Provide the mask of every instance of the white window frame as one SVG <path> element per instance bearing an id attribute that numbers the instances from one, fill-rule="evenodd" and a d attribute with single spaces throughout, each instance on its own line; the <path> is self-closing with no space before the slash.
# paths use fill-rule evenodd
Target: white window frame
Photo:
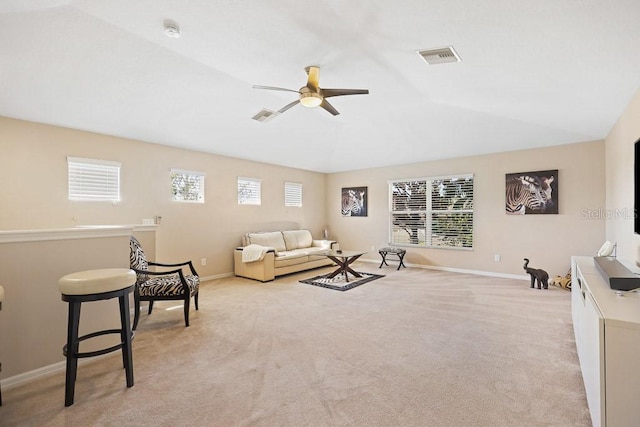
<path id="1" fill-rule="evenodd" d="M 115 203 L 120 201 L 120 174 L 121 162 L 67 156 L 68 172 L 68 199 L 72 201 L 105 201 Z"/>
<path id="2" fill-rule="evenodd" d="M 206 174 L 201 172 L 191 171 L 179 169 L 171 169 L 170 172 L 171 194 L 171 200 L 176 202 L 185 203 L 205 203 L 205 178 Z M 184 187 L 182 189 L 178 188 L 180 184 Z M 181 184 L 179 180 L 183 181 Z"/>
<path id="3" fill-rule="evenodd" d="M 239 176 L 237 179 L 237 187 L 238 205 L 261 205 L 261 179 L 256 178 L 242 177 Z"/>
<path id="4" fill-rule="evenodd" d="M 291 182 L 284 182 L 284 205 L 287 207 L 302 207 L 303 199 L 303 184 L 299 183 Z"/>
<path id="5" fill-rule="evenodd" d="M 473 174 L 464 174 L 438 177 L 402 179 L 388 181 L 389 187 L 389 245 L 400 246 L 473 250 L 473 200 L 474 178 Z M 422 184 L 425 190 L 420 196 L 411 201 L 409 206 L 400 204 L 394 207 L 394 193 L 398 192 L 400 188 L 399 184 L 408 184 L 413 183 L 414 188 L 419 188 Z M 442 184 L 457 185 L 458 180 L 461 184 L 453 191 L 460 192 L 460 197 L 447 199 L 434 199 L 434 193 L 442 193 L 443 189 Z M 439 203 L 448 200 L 457 202 L 449 207 Z M 415 227 L 405 227 L 408 223 Z M 450 217 L 449 224 L 444 222 Z M 406 219 L 407 215 L 411 215 L 411 219 Z M 407 232 L 407 228 L 411 229 L 412 233 Z M 458 230 L 454 227 L 463 226 Z M 442 223 L 437 220 L 443 218 Z M 456 221 L 456 217 L 461 220 Z"/>

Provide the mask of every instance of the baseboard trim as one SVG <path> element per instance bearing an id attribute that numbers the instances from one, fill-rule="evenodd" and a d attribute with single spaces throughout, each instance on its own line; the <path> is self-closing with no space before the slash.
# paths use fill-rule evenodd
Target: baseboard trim
<path id="1" fill-rule="evenodd" d="M 200 283 L 204 282 L 223 278 L 235 276 L 233 272 L 229 272 L 231 273 L 226 273 L 209 276 L 200 276 Z"/>
<path id="2" fill-rule="evenodd" d="M 0 381 L 0 387 L 7 390 L 38 379 L 66 370 L 66 361 L 61 361 L 56 363 L 10 377 Z M 109 354 L 93 357 L 89 359 L 78 359 L 78 365 L 81 366 L 94 362 L 102 358 L 109 356 Z"/>
<path id="3" fill-rule="evenodd" d="M 485 271 L 464 269 L 429 265 L 407 263 L 403 263 L 408 267 L 425 269 L 467 274 L 495 277 L 512 279 L 529 281 L 530 280 L 529 276 Z M 376 264 L 380 262 L 373 259 L 360 259 L 359 261 Z M 394 266 L 394 264 L 390 264 L 390 268 Z"/>

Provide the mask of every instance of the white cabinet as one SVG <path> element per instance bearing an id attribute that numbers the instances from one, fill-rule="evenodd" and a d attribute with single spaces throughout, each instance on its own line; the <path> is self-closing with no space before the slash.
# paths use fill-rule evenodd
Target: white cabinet
<path id="1" fill-rule="evenodd" d="M 597 270 L 592 257 L 572 257 L 572 313 L 577 350 L 593 425 L 612 427 L 640 425 L 640 293 L 634 293 L 619 297 Z"/>

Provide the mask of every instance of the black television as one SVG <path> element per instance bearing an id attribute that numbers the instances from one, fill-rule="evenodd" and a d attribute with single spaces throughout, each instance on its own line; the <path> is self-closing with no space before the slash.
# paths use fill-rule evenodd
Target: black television
<path id="1" fill-rule="evenodd" d="M 634 143 L 634 213 L 633 211 L 634 219 L 634 231 L 636 234 L 640 234 L 640 138 Z"/>

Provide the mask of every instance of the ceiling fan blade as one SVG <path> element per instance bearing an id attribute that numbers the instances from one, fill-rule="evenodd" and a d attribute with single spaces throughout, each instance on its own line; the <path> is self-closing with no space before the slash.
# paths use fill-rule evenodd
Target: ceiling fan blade
<path id="1" fill-rule="evenodd" d="M 279 110 L 278 109 L 278 113 L 282 113 L 286 111 L 294 106 L 300 102 L 299 99 L 288 104 Z"/>
<path id="2" fill-rule="evenodd" d="M 369 90 L 365 89 L 321 89 L 321 92 L 324 98 L 336 96 L 351 95 L 365 94 L 369 94 Z"/>
<path id="3" fill-rule="evenodd" d="M 290 92 L 299 93 L 299 91 L 290 89 L 277 87 L 267 86 L 257 85 L 253 85 L 253 88 L 256 89 L 274 90 L 281 91 L 286 91 Z"/>
<path id="4" fill-rule="evenodd" d="M 306 86 L 313 91 L 316 92 L 318 91 L 319 87 L 318 88 L 319 82 L 319 67 L 315 66 L 310 66 L 305 69 L 307 71 L 308 75 L 307 85 Z"/>
<path id="5" fill-rule="evenodd" d="M 325 99 L 323 99 L 322 104 L 321 102 L 320 106 L 330 113 L 335 116 L 341 114 Z"/>

